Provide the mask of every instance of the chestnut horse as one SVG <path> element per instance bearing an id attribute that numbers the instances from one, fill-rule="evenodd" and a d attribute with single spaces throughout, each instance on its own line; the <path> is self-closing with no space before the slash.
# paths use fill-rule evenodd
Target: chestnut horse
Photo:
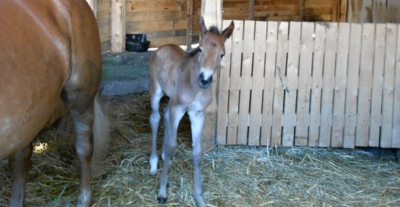
<path id="1" fill-rule="evenodd" d="M 38 1 L 26 0 L 1 0 L 0 5 L 0 160 L 9 157 L 9 166 L 13 176 L 13 181 L 10 206 L 23 206 L 24 202 L 26 185 L 32 152 L 32 141 L 35 137 L 44 127 L 57 107 L 63 102 L 68 109 L 73 119 L 77 134 L 75 146 L 81 164 L 80 181 L 78 196 L 78 206 L 89 206 L 91 201 L 90 175 L 91 169 L 92 154 L 101 156 L 96 147 L 107 145 L 108 133 L 108 121 L 102 112 L 98 102 L 97 93 L 101 77 L 101 48 L 98 28 L 96 19 L 89 5 L 83 0 L 42 0 Z"/>
<path id="2" fill-rule="evenodd" d="M 182 117 L 187 112 L 190 118 L 191 124 L 193 152 L 194 172 L 194 196 L 198 206 L 205 206 L 201 185 L 201 168 L 203 156 L 201 141 L 204 119 L 204 110 L 212 102 L 212 95 L 211 86 L 213 79 L 213 75 L 218 68 L 221 60 L 225 53 L 224 41 L 232 35 L 234 27 L 233 21 L 224 31 L 220 33 L 217 27 L 211 27 L 208 31 L 202 18 L 201 21 L 201 40 L 198 47 L 192 51 L 186 54 L 179 46 L 170 44 L 160 47 L 152 56 L 150 60 L 150 92 L 152 112 L 150 117 L 150 121 L 152 132 L 152 148 L 150 158 L 150 174 L 154 174 L 157 172 L 158 158 L 156 148 L 157 133 L 160 119 L 159 108 L 159 101 L 165 93 L 169 98 L 169 102 L 164 111 L 164 119 L 165 125 L 163 151 L 162 156 L 164 164 L 160 178 L 160 185 L 157 197 L 160 203 L 165 203 L 167 199 L 167 193 L 166 189 L 168 181 L 168 172 L 171 158 L 177 147 L 177 128 Z"/>

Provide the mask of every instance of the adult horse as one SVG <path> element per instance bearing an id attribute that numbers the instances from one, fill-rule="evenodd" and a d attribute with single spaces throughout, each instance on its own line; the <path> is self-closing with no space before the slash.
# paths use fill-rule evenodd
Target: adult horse
<path id="1" fill-rule="evenodd" d="M 97 21 L 91 9 L 84 0 L 42 0 L 38 1 L 24 0 L 1 0 L 0 5 L 0 160 L 9 157 L 9 165 L 13 175 L 13 182 L 10 206 L 24 206 L 25 191 L 32 150 L 31 142 L 38 133 L 44 127 L 54 111 L 62 100 L 69 110 L 77 132 L 76 149 L 81 164 L 80 181 L 78 196 L 78 206 L 89 206 L 91 201 L 90 170 L 93 152 L 97 153 L 101 148 L 93 148 L 93 141 L 96 146 L 106 145 L 108 136 L 108 122 L 101 110 L 96 96 L 101 78 L 101 49 Z"/>
<path id="2" fill-rule="evenodd" d="M 156 145 L 158 127 L 160 119 L 159 108 L 159 101 L 165 93 L 169 98 L 169 102 L 164 112 L 164 119 L 165 125 L 163 150 L 162 157 L 164 161 L 164 166 L 160 178 L 160 186 L 157 197 L 160 203 L 165 203 L 167 199 L 167 193 L 166 188 L 168 181 L 168 172 L 171 157 L 174 153 L 177 147 L 177 130 L 180 120 L 186 112 L 190 115 L 193 149 L 194 175 L 194 196 L 198 206 L 206 206 L 203 197 L 201 182 L 201 169 L 203 154 L 201 143 L 202 132 L 204 120 L 204 109 L 212 102 L 212 95 L 211 86 L 213 79 L 213 75 L 219 66 L 221 60 L 225 53 L 225 48 L 224 44 L 225 40 L 229 38 L 233 32 L 234 26 L 233 22 L 223 31 L 219 32 L 218 28 L 213 26 L 207 29 L 202 18 L 200 23 L 201 31 L 201 39 L 199 47 L 186 54 L 178 45 L 166 45 L 159 48 L 152 56 L 150 60 L 150 92 L 152 112 L 150 119 L 152 134 L 152 148 L 150 158 L 150 173 L 154 175 L 157 171 L 158 159 Z"/>

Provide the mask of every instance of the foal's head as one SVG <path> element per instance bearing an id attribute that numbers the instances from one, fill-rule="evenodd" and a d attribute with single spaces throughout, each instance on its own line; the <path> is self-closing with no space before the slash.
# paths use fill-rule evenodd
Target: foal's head
<path id="1" fill-rule="evenodd" d="M 203 17 L 201 19 L 200 25 L 201 29 L 201 40 L 198 48 L 195 48 L 199 54 L 200 67 L 200 71 L 198 79 L 199 81 L 199 86 L 204 89 L 209 88 L 213 80 L 213 74 L 217 69 L 221 60 L 225 54 L 225 48 L 224 44 L 226 40 L 232 35 L 234 28 L 234 24 L 232 20 L 231 24 L 221 32 L 219 32 L 218 28 L 214 26 L 210 27 L 209 30 L 206 28 Z"/>

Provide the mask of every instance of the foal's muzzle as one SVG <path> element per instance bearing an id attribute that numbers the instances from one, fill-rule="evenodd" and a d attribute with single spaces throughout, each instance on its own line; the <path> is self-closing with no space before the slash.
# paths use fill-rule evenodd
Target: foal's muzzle
<path id="1" fill-rule="evenodd" d="M 204 89 L 210 88 L 209 87 L 211 84 L 213 80 L 213 76 L 212 75 L 207 79 L 205 79 L 203 73 L 201 73 L 199 77 L 199 86 Z"/>

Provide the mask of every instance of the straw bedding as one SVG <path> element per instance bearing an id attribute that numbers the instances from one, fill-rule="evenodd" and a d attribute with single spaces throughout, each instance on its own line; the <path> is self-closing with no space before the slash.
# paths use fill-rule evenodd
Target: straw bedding
<path id="1" fill-rule="evenodd" d="M 328 149 L 303 147 L 285 148 L 252 147 L 238 146 L 232 147 L 219 146 L 205 153 L 203 165 L 203 182 L 204 197 L 209 206 L 400 206 L 400 168 L 394 157 L 376 157 L 360 150 Z M 110 116 L 112 126 L 110 148 L 102 168 L 93 179 L 92 183 L 94 198 L 94 206 L 160 206 L 157 202 L 158 179 L 159 173 L 154 176 L 150 175 L 148 159 L 150 153 L 151 135 L 148 120 L 150 113 L 150 106 L 148 93 L 125 96 L 115 96 L 107 98 L 107 110 Z M 41 132 L 34 142 L 35 150 L 32 168 L 27 186 L 26 206 L 74 206 L 79 182 L 78 163 L 74 148 L 74 135 L 69 117 L 65 117 L 53 127 Z M 171 164 L 167 206 L 195 206 L 193 195 L 193 169 L 191 155 L 190 124 L 186 115 L 181 123 L 178 135 L 178 148 Z M 0 206 L 8 206 L 11 187 L 11 175 L 8 169 L 7 160 L 2 160 L 0 167 Z M 161 138 L 163 130 L 161 127 L 159 135 Z M 158 146 L 163 143 L 160 138 Z M 161 104 L 167 104 L 164 99 Z"/>

